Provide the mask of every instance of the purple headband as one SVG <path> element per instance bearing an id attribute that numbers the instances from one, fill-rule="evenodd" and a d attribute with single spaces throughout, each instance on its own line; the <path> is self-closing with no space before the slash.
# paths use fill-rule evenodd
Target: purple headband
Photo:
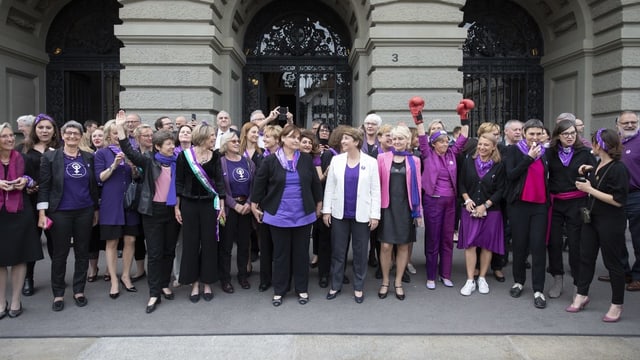
<path id="1" fill-rule="evenodd" d="M 34 121 L 34 125 L 38 124 L 41 120 L 47 120 L 53 123 L 54 122 L 52 118 L 46 114 L 42 113 L 38 115 L 37 116 Z"/>
<path id="2" fill-rule="evenodd" d="M 432 144 L 441 136 L 448 136 L 448 133 L 444 130 L 439 130 L 435 132 L 429 137 L 429 143 Z"/>
<path id="3" fill-rule="evenodd" d="M 608 149 L 606 145 L 601 136 L 602 132 L 606 129 L 604 128 L 600 128 L 597 132 L 595 137 L 597 142 L 601 149 L 605 150 L 603 151 L 608 151 Z"/>

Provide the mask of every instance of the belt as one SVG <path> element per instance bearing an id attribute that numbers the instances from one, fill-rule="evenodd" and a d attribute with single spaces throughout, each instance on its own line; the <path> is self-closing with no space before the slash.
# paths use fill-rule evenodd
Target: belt
<path id="1" fill-rule="evenodd" d="M 244 196 L 241 196 L 237 197 L 232 198 L 237 202 L 246 202 L 248 198 L 249 197 Z"/>

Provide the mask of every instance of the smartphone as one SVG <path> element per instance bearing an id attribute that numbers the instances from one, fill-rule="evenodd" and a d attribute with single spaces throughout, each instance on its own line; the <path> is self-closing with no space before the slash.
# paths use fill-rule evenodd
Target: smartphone
<path id="1" fill-rule="evenodd" d="M 286 121 L 287 119 L 286 115 L 288 112 L 288 107 L 284 106 L 279 106 L 278 111 L 279 112 L 278 121 Z"/>
<path id="2" fill-rule="evenodd" d="M 322 145 L 326 145 L 324 146 L 328 145 L 328 141 L 330 140 L 327 139 L 319 139 L 319 144 Z"/>
<path id="3" fill-rule="evenodd" d="M 191 119 L 192 121 L 196 121 L 196 114 L 194 113 L 191 114 Z"/>

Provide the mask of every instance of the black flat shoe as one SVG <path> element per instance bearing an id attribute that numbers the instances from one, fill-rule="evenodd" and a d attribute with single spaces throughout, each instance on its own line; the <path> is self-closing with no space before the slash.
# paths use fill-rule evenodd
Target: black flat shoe
<path id="1" fill-rule="evenodd" d="M 57 300 L 59 301 L 54 301 L 52 305 L 52 310 L 56 312 L 59 312 L 63 310 L 64 308 L 64 301 L 62 300 Z"/>
<path id="2" fill-rule="evenodd" d="M 317 261 L 315 262 L 311 262 L 310 264 L 310 268 L 314 269 L 318 267 L 318 263 Z"/>
<path id="3" fill-rule="evenodd" d="M 410 275 L 405 271 L 402 276 L 401 282 L 402 281 L 404 283 L 410 283 L 411 281 Z"/>
<path id="4" fill-rule="evenodd" d="M 200 294 L 199 293 L 197 294 L 192 294 L 189 296 L 189 300 L 193 303 L 195 303 L 199 302 L 200 298 Z"/>
<path id="5" fill-rule="evenodd" d="M 222 291 L 229 294 L 234 293 L 234 289 L 231 283 L 229 282 L 225 282 L 221 284 Z"/>
<path id="6" fill-rule="evenodd" d="M 87 277 L 87 282 L 95 282 L 97 280 L 99 268 L 96 268 L 96 273 L 94 275 L 90 276 Z"/>
<path id="7" fill-rule="evenodd" d="M 174 300 L 175 296 L 173 292 L 168 293 L 164 293 L 163 291 L 163 297 L 167 300 Z"/>
<path id="8" fill-rule="evenodd" d="M 267 290 L 271 287 L 271 284 L 269 283 L 264 283 L 260 284 L 258 290 L 260 291 L 258 292 L 263 292 Z"/>
<path id="9" fill-rule="evenodd" d="M 342 290 L 338 290 L 332 293 L 330 290 L 327 294 L 326 297 L 327 300 L 332 300 L 336 298 L 341 291 Z"/>
<path id="10" fill-rule="evenodd" d="M 127 292 L 137 292 L 137 288 L 136 287 L 132 285 L 131 287 L 127 287 L 123 280 L 121 279 L 120 278 L 120 282 L 124 287 Z"/>
<path id="11" fill-rule="evenodd" d="M 354 294 L 354 298 L 355 302 L 359 304 L 363 303 L 364 299 L 364 293 L 360 296 L 355 295 L 355 292 Z"/>
<path id="12" fill-rule="evenodd" d="M 161 303 L 161 298 L 159 297 L 157 297 L 155 302 L 153 304 L 149 305 L 148 304 L 145 311 L 148 315 L 149 314 L 155 311 L 157 306 L 157 305 Z"/>
<path id="13" fill-rule="evenodd" d="M 212 300 L 214 297 L 213 293 L 204 292 L 202 296 L 204 300 L 208 302 Z"/>
<path id="14" fill-rule="evenodd" d="M 20 302 L 20 308 L 16 310 L 9 310 L 8 315 L 11 318 L 15 318 L 22 314 L 23 312 L 22 304 Z"/>
<path id="15" fill-rule="evenodd" d="M 114 293 L 109 293 L 110 298 L 113 299 L 117 299 L 119 297 L 120 293 L 121 292 L 118 292 Z"/>
<path id="16" fill-rule="evenodd" d="M 22 290 L 22 294 L 25 296 L 32 296 L 34 293 L 34 282 L 32 278 L 25 278 Z"/>
<path id="17" fill-rule="evenodd" d="M 495 281 L 501 282 L 505 282 L 506 280 L 507 279 L 503 276 L 500 276 L 498 275 L 494 272 L 493 274 L 495 279 L 497 280 Z"/>
<path id="18" fill-rule="evenodd" d="M 131 282 L 134 283 L 146 277 L 146 271 L 141 274 L 142 275 L 131 277 Z"/>
<path id="19" fill-rule="evenodd" d="M 250 284 L 246 278 L 242 278 L 244 279 L 238 279 L 238 283 L 239 283 L 242 289 L 250 289 Z"/>
<path id="20" fill-rule="evenodd" d="M 88 302 L 87 298 L 83 295 L 76 297 L 73 298 L 75 303 L 78 307 L 85 307 L 88 303 Z"/>
<path id="21" fill-rule="evenodd" d="M 272 305 L 275 307 L 279 307 L 281 304 L 282 306 L 283 298 L 282 296 L 274 295 L 272 299 Z"/>
<path id="22" fill-rule="evenodd" d="M 299 294 L 298 295 L 298 302 L 300 305 L 304 305 L 308 303 L 309 301 L 309 297 L 308 293 L 301 293 Z M 306 294 L 306 297 L 301 295 Z"/>
<path id="23" fill-rule="evenodd" d="M 381 299 L 385 299 L 387 297 L 389 285 L 387 284 L 382 284 L 378 293 L 378 297 Z M 382 292 L 382 289 L 385 288 L 388 290 L 386 292 Z"/>
<path id="24" fill-rule="evenodd" d="M 329 281 L 328 276 L 321 276 L 319 280 L 319 286 L 322 288 L 327 288 L 329 285 Z"/>
<path id="25" fill-rule="evenodd" d="M 404 290 L 403 290 L 402 286 L 395 286 L 395 295 L 398 300 L 404 300 L 405 298 Z M 398 289 L 402 290 L 404 292 L 401 294 L 398 293 Z"/>

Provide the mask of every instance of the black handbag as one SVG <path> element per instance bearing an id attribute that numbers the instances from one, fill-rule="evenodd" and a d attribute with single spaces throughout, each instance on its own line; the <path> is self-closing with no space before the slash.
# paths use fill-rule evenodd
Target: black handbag
<path id="1" fill-rule="evenodd" d="M 138 205 L 140 196 L 141 188 L 142 184 L 141 184 L 134 180 L 130 183 L 125 192 L 124 197 L 123 205 L 126 210 L 136 210 Z"/>

